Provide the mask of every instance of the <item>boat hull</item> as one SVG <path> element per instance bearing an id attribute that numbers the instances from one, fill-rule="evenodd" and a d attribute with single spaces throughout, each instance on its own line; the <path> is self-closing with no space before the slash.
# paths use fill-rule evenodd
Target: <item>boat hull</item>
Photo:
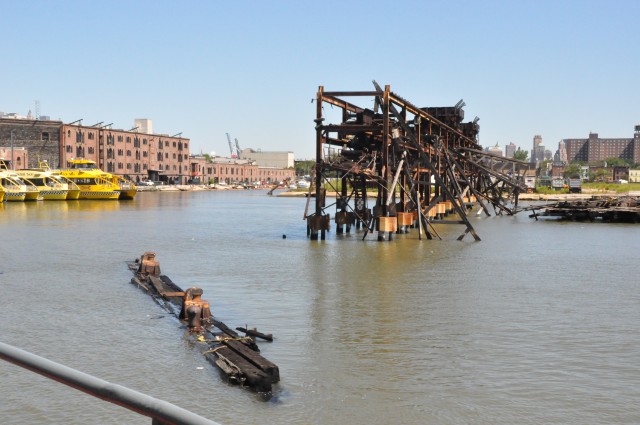
<path id="1" fill-rule="evenodd" d="M 67 192 L 66 200 L 78 200 L 80 195 L 81 191 L 80 189 L 69 189 Z"/>
<path id="2" fill-rule="evenodd" d="M 83 200 L 81 199 L 92 200 L 115 200 L 119 199 L 120 192 L 116 190 L 102 190 L 104 191 L 94 189 L 90 190 L 85 190 L 81 187 L 78 199 Z"/>
<path id="3" fill-rule="evenodd" d="M 34 201 L 41 200 L 40 192 L 37 190 L 28 190 L 25 192 L 25 196 L 24 201 Z"/>
<path id="4" fill-rule="evenodd" d="M 124 200 L 130 200 L 134 199 L 135 195 L 136 195 L 137 191 L 136 189 L 124 190 L 121 189 L 120 192 L 119 199 Z"/>
<path id="5" fill-rule="evenodd" d="M 11 191 L 9 190 L 5 192 L 5 200 L 8 202 L 22 202 L 25 200 L 26 194 L 25 192 L 19 191 Z"/>
<path id="6" fill-rule="evenodd" d="M 68 191 L 61 189 L 50 189 L 40 188 L 40 194 L 43 200 L 67 200 Z"/>

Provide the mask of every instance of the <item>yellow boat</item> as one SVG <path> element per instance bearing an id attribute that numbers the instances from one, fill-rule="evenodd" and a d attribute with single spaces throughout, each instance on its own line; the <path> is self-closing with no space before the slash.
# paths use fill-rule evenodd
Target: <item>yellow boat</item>
<path id="1" fill-rule="evenodd" d="M 3 187 L 3 186 L 0 185 L 0 203 L 2 203 L 5 199 L 5 195 L 6 193 Z"/>
<path id="2" fill-rule="evenodd" d="M 98 168 L 95 161 L 84 159 L 69 159 L 71 166 L 68 170 L 60 170 L 60 174 L 73 180 L 72 175 L 82 175 L 86 178 L 93 177 L 101 179 L 101 181 L 106 182 L 117 188 L 118 194 L 117 199 L 133 199 L 137 193 L 137 189 L 133 183 L 117 175 L 105 172 Z M 83 198 L 82 193 L 80 198 Z"/>
<path id="3" fill-rule="evenodd" d="M 120 186 L 120 195 L 119 199 L 134 199 L 137 192 L 137 188 L 132 182 L 121 177 L 117 175 L 112 175 L 112 181 Z"/>
<path id="4" fill-rule="evenodd" d="M 81 190 L 75 183 L 66 177 L 60 175 L 55 176 L 60 179 L 62 182 L 66 183 L 68 188 L 67 192 L 67 196 L 66 199 L 69 200 L 78 200 L 80 196 Z"/>
<path id="5" fill-rule="evenodd" d="M 81 190 L 74 182 L 60 174 L 59 175 L 59 170 L 51 170 L 46 160 L 41 160 L 39 164 L 38 168 L 31 170 L 34 171 L 39 171 L 44 172 L 56 179 L 66 186 L 66 200 L 75 200 L 79 199 L 80 194 Z"/>
<path id="6" fill-rule="evenodd" d="M 16 174 L 24 180 L 32 183 L 37 187 L 43 200 L 66 200 L 68 195 L 69 185 L 68 183 L 64 182 L 57 176 L 53 175 L 51 171 L 47 171 L 29 169 L 25 170 L 15 170 Z"/>
<path id="7" fill-rule="evenodd" d="M 79 199 L 118 199 L 120 195 L 120 186 L 113 183 L 110 179 L 104 178 L 101 170 L 90 166 L 90 162 L 96 165 L 94 161 L 79 159 L 70 160 L 71 166 L 69 169 L 55 170 L 54 174 L 63 176 L 71 181 L 80 188 Z"/>
<path id="8" fill-rule="evenodd" d="M 5 191 L 5 199 L 8 201 L 35 201 L 41 199 L 40 193 L 37 187 L 30 182 L 22 180 L 13 170 L 8 169 L 5 161 L 0 158 L 0 185 L 2 185 Z"/>

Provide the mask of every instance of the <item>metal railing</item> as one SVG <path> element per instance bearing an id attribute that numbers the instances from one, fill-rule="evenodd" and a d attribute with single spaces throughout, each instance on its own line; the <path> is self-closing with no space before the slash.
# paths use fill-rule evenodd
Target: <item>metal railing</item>
<path id="1" fill-rule="evenodd" d="M 7 361 L 106 401 L 122 406 L 139 414 L 152 418 L 152 425 L 219 425 L 218 423 L 207 419 L 187 410 L 167 402 L 119 385 L 111 383 L 60 364 L 4 343 L 0 342 L 0 359 Z"/>

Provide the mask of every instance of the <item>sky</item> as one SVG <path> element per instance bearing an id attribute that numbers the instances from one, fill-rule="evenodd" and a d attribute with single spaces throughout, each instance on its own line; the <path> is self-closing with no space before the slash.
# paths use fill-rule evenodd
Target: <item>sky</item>
<path id="1" fill-rule="evenodd" d="M 189 137 L 191 152 L 230 156 L 226 132 L 242 147 L 265 151 L 293 151 L 296 159 L 315 159 L 315 98 L 319 85 L 330 91 L 373 90 L 372 79 L 417 106 L 451 106 L 464 99 L 466 121 L 479 117 L 481 145 L 503 147 L 512 142 L 522 149 L 531 150 L 534 135 L 540 134 L 546 147 L 554 152 L 562 138 L 586 138 L 591 131 L 604 138 L 632 137 L 635 125 L 640 124 L 640 26 L 640 0 L 623 0 L 401 1 L 301 1 L 174 1 L 158 0 L 66 1 L 0 0 L 0 41 L 3 55 L 0 64 L 0 112 L 24 114 L 39 113 L 68 123 L 82 118 L 83 125 L 112 123 L 112 128 L 131 129 L 136 118 L 152 119 L 154 133 Z M 368 108 L 361 98 L 353 103 Z"/>

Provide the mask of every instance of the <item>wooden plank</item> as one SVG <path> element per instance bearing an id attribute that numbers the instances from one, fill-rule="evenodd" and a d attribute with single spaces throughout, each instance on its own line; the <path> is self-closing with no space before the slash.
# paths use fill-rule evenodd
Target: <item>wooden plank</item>
<path id="1" fill-rule="evenodd" d="M 273 338 L 272 334 L 266 334 L 259 332 L 255 329 L 248 329 L 240 327 L 236 327 L 236 330 L 240 331 L 248 335 L 260 338 L 264 340 L 272 342 Z"/>

